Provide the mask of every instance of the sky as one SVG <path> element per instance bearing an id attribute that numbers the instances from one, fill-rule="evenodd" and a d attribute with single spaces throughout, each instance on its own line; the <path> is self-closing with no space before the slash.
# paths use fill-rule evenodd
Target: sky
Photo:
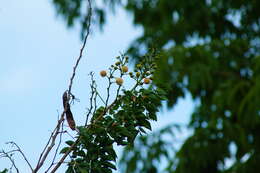
<path id="1" fill-rule="evenodd" d="M 61 17 L 57 15 L 51 1 L 41 0 L 1 0 L 0 5 L 0 95 L 0 149 L 11 149 L 5 143 L 9 141 L 15 141 L 22 149 L 32 163 L 34 165 L 52 130 L 55 126 L 58 115 L 62 110 L 62 104 L 61 97 L 63 93 L 68 87 L 69 79 L 72 73 L 72 69 L 78 56 L 81 45 L 80 34 L 78 28 L 68 29 Z M 96 74 L 96 79 L 100 87 L 101 93 L 104 91 L 105 81 L 98 75 L 99 71 L 105 69 L 115 62 L 115 57 L 126 50 L 129 44 L 138 36 L 142 33 L 142 28 L 132 26 L 132 16 L 119 9 L 116 15 L 110 15 L 102 33 L 96 28 L 92 28 L 92 34 L 89 39 L 73 85 L 72 91 L 80 101 L 75 103 L 72 107 L 76 122 L 82 122 L 88 103 L 90 92 L 89 86 L 90 82 L 88 74 L 92 71 Z M 189 95 L 184 99 L 178 100 L 178 104 L 172 110 L 162 109 L 158 116 L 159 120 L 152 123 L 153 130 L 156 130 L 170 123 L 187 123 L 194 106 Z M 18 166 L 22 172 L 29 172 L 29 170 L 21 158 L 16 155 L 15 160 Z M 10 166 L 8 161 L 0 158 L 0 170 Z M 60 172 L 64 172 L 61 168 Z"/>

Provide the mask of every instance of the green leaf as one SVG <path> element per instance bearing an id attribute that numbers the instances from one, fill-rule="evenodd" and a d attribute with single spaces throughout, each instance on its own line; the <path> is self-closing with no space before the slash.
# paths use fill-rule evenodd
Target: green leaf
<path id="1" fill-rule="evenodd" d="M 7 173 L 8 169 L 4 169 L 3 171 L 0 171 L 0 173 Z"/>
<path id="2" fill-rule="evenodd" d="M 112 159 L 113 160 L 115 161 L 117 157 L 117 155 L 113 148 L 114 147 L 108 147 L 106 148 L 107 152 Z"/>
<path id="3" fill-rule="evenodd" d="M 157 88 L 157 90 L 156 90 L 158 94 L 162 96 L 166 96 L 168 94 L 161 88 Z"/>
<path id="4" fill-rule="evenodd" d="M 74 173 L 74 171 L 72 167 L 70 166 L 69 166 L 66 171 L 65 173 Z"/>
<path id="5" fill-rule="evenodd" d="M 67 152 L 68 150 L 69 152 L 70 147 L 64 147 L 60 152 L 60 154 L 63 154 Z"/>
<path id="6" fill-rule="evenodd" d="M 102 164 L 112 169 L 117 170 L 116 166 L 113 164 L 109 162 L 102 162 Z"/>
<path id="7" fill-rule="evenodd" d="M 144 129 L 140 127 L 139 130 L 143 133 L 147 134 L 147 133 Z"/>
<path id="8" fill-rule="evenodd" d="M 85 157 L 86 153 L 82 150 L 81 150 L 76 154 L 81 157 Z"/>
<path id="9" fill-rule="evenodd" d="M 81 168 L 80 166 L 79 171 L 80 169 L 80 173 L 87 173 L 89 172 L 85 169 L 87 168 Z"/>
<path id="10" fill-rule="evenodd" d="M 131 137 L 132 135 L 127 129 L 123 127 L 124 128 L 120 128 L 119 132 L 125 136 L 127 137 Z"/>
<path id="11" fill-rule="evenodd" d="M 74 141 L 68 140 L 70 141 L 66 141 L 65 143 L 70 146 L 72 146 L 74 143 Z"/>
<path id="12" fill-rule="evenodd" d="M 150 130 L 151 130 L 151 126 L 149 121 L 144 119 L 143 119 L 139 121 L 139 125 L 144 127 Z"/>
<path id="13" fill-rule="evenodd" d="M 157 121 L 157 115 L 155 113 L 151 113 L 149 112 L 148 114 L 149 118 L 155 121 Z"/>

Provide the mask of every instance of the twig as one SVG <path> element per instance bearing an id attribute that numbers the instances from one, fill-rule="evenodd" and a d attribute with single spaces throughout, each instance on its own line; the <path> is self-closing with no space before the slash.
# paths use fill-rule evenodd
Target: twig
<path id="1" fill-rule="evenodd" d="M 12 167 L 14 167 L 17 173 L 19 173 L 19 170 L 14 161 L 14 159 L 12 159 L 12 154 L 11 157 L 8 153 L 10 152 L 6 152 L 3 150 L 0 152 L 3 153 L 4 156 L 2 157 L 5 157 L 9 159 L 12 164 L 10 169 L 12 169 Z"/>
<path id="2" fill-rule="evenodd" d="M 30 168 L 32 172 L 33 170 L 33 169 L 30 163 L 25 155 L 21 149 L 15 142 L 11 141 L 12 142 L 7 142 L 7 144 L 9 144 L 14 145 L 17 149 L 17 151 L 21 154 L 23 158 L 26 162 Z"/>
<path id="3" fill-rule="evenodd" d="M 111 79 L 109 76 L 108 79 L 109 84 L 107 88 L 107 96 L 105 104 L 105 109 L 107 107 L 110 95 L 110 89 L 112 82 L 111 83 Z"/>
<path id="4" fill-rule="evenodd" d="M 88 19 L 87 23 L 88 21 L 87 28 L 87 32 L 85 37 L 84 40 L 83 44 L 80 50 L 80 54 L 78 58 L 77 59 L 75 66 L 73 67 L 73 71 L 72 76 L 71 76 L 69 85 L 68 94 L 71 95 L 71 90 L 73 83 L 74 78 L 76 74 L 76 70 L 82 57 L 84 49 L 86 45 L 87 40 L 90 32 L 91 19 L 92 13 L 92 9 L 90 0 L 88 0 L 88 6 L 89 4 L 88 12 L 87 21 Z"/>
<path id="5" fill-rule="evenodd" d="M 77 145 L 81 138 L 80 137 L 74 142 L 76 143 L 72 143 L 74 144 L 70 146 L 69 150 L 65 153 L 64 154 L 62 158 L 58 161 L 56 165 L 52 170 L 50 173 L 53 173 L 59 168 L 66 158 L 70 153 L 76 145 Z"/>
<path id="6" fill-rule="evenodd" d="M 57 126 L 55 128 L 51 134 L 47 142 L 47 143 L 44 148 L 40 155 L 40 156 L 38 160 L 37 165 L 38 166 L 41 161 L 42 157 L 46 150 L 49 145 L 50 142 L 59 124 L 59 121 L 60 123 L 62 119 L 59 119 L 58 122 Z M 62 114 L 63 116 L 63 121 L 64 119 L 64 113 Z"/>
<path id="7" fill-rule="evenodd" d="M 94 108 L 93 113 L 95 113 L 97 108 L 97 90 L 96 92 L 97 89 L 95 87 L 94 100 L 93 98 L 94 102 Z"/>
<path id="8" fill-rule="evenodd" d="M 75 137 L 67 131 L 64 131 L 64 133 L 65 133 L 70 137 L 72 138 L 70 139 L 75 139 Z"/>
<path id="9" fill-rule="evenodd" d="M 96 94 L 105 105 L 105 102 L 102 97 L 98 92 L 97 90 L 96 93 Z"/>
<path id="10" fill-rule="evenodd" d="M 52 133 L 51 138 L 50 136 L 51 141 L 50 139 L 45 147 L 46 149 L 46 151 L 41 153 L 42 158 L 40 159 L 39 160 L 36 167 L 33 171 L 33 173 L 35 173 L 41 168 L 50 152 L 52 149 L 54 147 L 57 136 L 58 136 L 61 125 L 64 120 L 65 111 L 64 111 L 61 116 L 60 121 L 59 119 L 58 123 L 56 127 Z"/>
<path id="11" fill-rule="evenodd" d="M 96 89 L 94 77 L 93 78 L 94 74 L 92 71 L 90 74 L 91 78 L 91 82 L 90 86 L 91 90 L 90 103 L 90 109 L 89 107 L 88 112 L 86 116 L 85 126 L 87 126 L 88 121 L 89 117 L 92 112 L 93 106 L 93 100 L 95 93 Z"/>
<path id="12" fill-rule="evenodd" d="M 54 156 L 52 162 L 48 168 L 45 172 L 47 173 L 51 168 L 54 164 L 58 151 L 60 147 L 62 141 L 63 127 L 64 121 L 62 121 L 61 128 L 62 128 L 61 131 L 58 145 L 55 151 Z"/>
<path id="13" fill-rule="evenodd" d="M 12 150 L 5 152 L 0 151 L 0 155 L 1 153 L 2 155 L 1 154 L 0 157 L 5 157 L 6 154 L 18 152 L 18 149 L 14 150 Z"/>

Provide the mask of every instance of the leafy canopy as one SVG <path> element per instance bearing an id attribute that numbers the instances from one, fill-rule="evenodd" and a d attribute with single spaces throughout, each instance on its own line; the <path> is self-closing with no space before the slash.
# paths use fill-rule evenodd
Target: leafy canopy
<path id="1" fill-rule="evenodd" d="M 134 15 L 134 24 L 143 26 L 143 35 L 136 39 L 129 47 L 129 52 L 133 55 L 140 55 L 151 46 L 161 49 L 162 55 L 158 63 L 158 70 L 154 77 L 156 85 L 167 88 L 168 106 L 173 106 L 178 98 L 184 96 L 189 93 L 200 103 L 192 114 L 189 126 L 193 130 L 193 134 L 187 139 L 178 152 L 166 157 L 167 161 L 166 172 L 188 173 L 219 172 L 253 172 L 260 169 L 259 165 L 260 155 L 260 64 L 260 0 L 238 0 L 234 1 L 220 0 L 189 0 L 185 1 L 179 0 L 129 0 L 125 1 L 115 0 L 103 0 L 105 7 L 95 5 L 97 20 L 100 24 L 104 24 L 107 9 L 117 4 Z M 84 33 L 84 15 L 81 10 L 83 3 L 79 0 L 53 0 L 54 4 L 71 26 L 76 22 L 81 22 Z M 148 165 L 139 164 L 142 159 L 136 153 L 131 155 L 131 150 L 125 150 L 123 159 L 126 167 L 127 172 L 137 172 L 143 166 L 143 172 L 157 172 L 161 169 L 153 162 Z M 152 160 L 160 156 L 156 155 L 145 155 L 147 160 Z M 147 142 L 141 142 L 135 150 L 144 146 L 149 146 Z M 226 166 L 226 159 L 231 159 L 231 166 Z M 165 144 L 163 138 L 157 147 L 159 148 Z M 165 155 L 161 151 L 158 155 Z M 140 140 L 150 140 L 146 138 Z"/>

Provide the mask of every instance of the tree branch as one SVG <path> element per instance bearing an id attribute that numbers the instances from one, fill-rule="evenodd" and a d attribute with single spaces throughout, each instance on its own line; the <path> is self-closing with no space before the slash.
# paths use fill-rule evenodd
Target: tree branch
<path id="1" fill-rule="evenodd" d="M 87 21 L 88 19 L 87 23 L 88 21 L 87 26 L 87 32 L 83 42 L 83 44 L 80 50 L 80 54 L 78 58 L 77 59 L 75 66 L 73 67 L 73 71 L 72 76 L 71 76 L 69 85 L 68 94 L 71 95 L 71 91 L 73 83 L 74 78 L 76 74 L 76 70 L 82 57 L 84 49 L 86 45 L 86 44 L 90 31 L 91 20 L 92 12 L 91 0 L 88 0 L 88 12 Z"/>
<path id="2" fill-rule="evenodd" d="M 83 42 L 82 48 L 81 46 L 79 57 L 77 58 L 75 66 L 73 68 L 73 72 L 71 77 L 70 80 L 68 91 L 69 96 L 73 95 L 71 94 L 71 90 L 72 88 L 74 77 L 75 79 L 76 71 L 76 70 L 82 57 L 84 49 L 86 45 L 86 44 L 90 31 L 91 20 L 92 12 L 91 0 L 88 0 L 88 8 L 87 25 L 87 32 Z M 77 144 L 80 138 L 78 138 L 75 143 L 71 146 L 70 150 L 67 151 L 60 160 L 57 164 L 52 170 L 51 172 L 54 173 L 61 165 L 68 155 L 72 150 L 74 146 L 75 145 Z M 71 97 L 67 98 L 70 99 L 70 98 Z M 65 115 L 61 116 L 64 117 L 64 116 Z"/>
<path id="3" fill-rule="evenodd" d="M 10 152 L 5 152 L 3 149 L 0 153 L 4 154 L 3 155 L 2 157 L 5 157 L 9 159 L 12 164 L 11 168 L 10 168 L 11 170 L 13 166 L 14 167 L 17 173 L 19 173 L 19 170 L 16 165 L 13 159 L 12 158 L 12 153 L 11 155 L 7 154 Z"/>
<path id="4" fill-rule="evenodd" d="M 7 142 L 7 144 L 15 145 L 14 146 L 18 149 L 16 151 L 20 153 L 25 161 L 26 161 L 27 164 L 30 168 L 32 172 L 33 170 L 33 169 L 30 163 L 25 155 L 21 149 L 15 142 L 11 141 L 12 142 Z"/>
<path id="5" fill-rule="evenodd" d="M 42 152 L 39 160 L 36 167 L 32 172 L 35 173 L 41 168 L 50 152 L 54 146 L 55 144 L 56 139 L 59 133 L 60 128 L 63 121 L 64 121 L 65 111 L 63 111 L 63 112 L 60 119 L 59 119 L 58 123 L 56 127 L 52 133 L 52 134 L 44 150 L 47 149 L 45 152 Z M 49 144 L 50 142 L 50 146 Z"/>

